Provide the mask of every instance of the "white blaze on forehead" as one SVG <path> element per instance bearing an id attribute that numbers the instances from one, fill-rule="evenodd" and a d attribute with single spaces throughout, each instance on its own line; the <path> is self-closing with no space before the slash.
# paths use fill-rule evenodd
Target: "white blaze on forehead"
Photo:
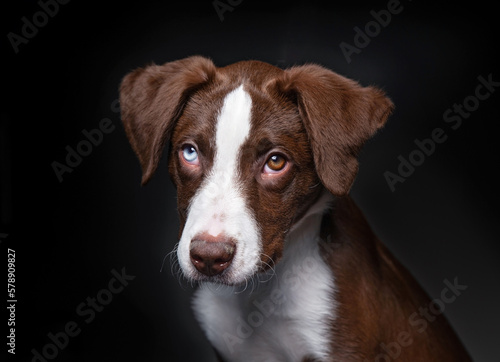
<path id="1" fill-rule="evenodd" d="M 217 119 L 215 139 L 215 154 L 212 168 L 190 202 L 187 220 L 179 244 L 178 253 L 179 263 L 187 275 L 197 275 L 194 268 L 190 261 L 189 252 L 190 243 L 194 236 L 205 233 L 215 236 L 223 235 L 234 239 L 237 245 L 236 252 L 231 265 L 229 273 L 233 282 L 240 282 L 255 271 L 260 256 L 260 234 L 254 216 L 247 206 L 246 199 L 241 190 L 239 176 L 239 161 L 241 157 L 241 147 L 249 135 L 251 126 L 251 115 L 252 101 L 250 96 L 241 85 L 226 95 Z"/>
<path id="2" fill-rule="evenodd" d="M 249 94 L 243 88 L 243 84 L 226 96 L 218 121 L 216 131 L 216 153 L 214 169 L 233 169 L 237 171 L 236 164 L 237 160 L 236 156 L 241 146 L 249 135 L 251 126 L 250 122 L 252 101 Z"/>

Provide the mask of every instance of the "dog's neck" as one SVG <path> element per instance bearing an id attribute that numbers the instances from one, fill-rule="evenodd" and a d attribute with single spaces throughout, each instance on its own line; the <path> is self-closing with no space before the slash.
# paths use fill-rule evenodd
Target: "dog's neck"
<path id="1" fill-rule="evenodd" d="M 330 322 L 335 319 L 334 278 L 330 269 L 324 261 L 320 251 L 320 231 L 324 213 L 331 205 L 334 196 L 325 192 L 318 198 L 301 219 L 291 229 L 287 237 L 283 256 L 273 268 L 257 276 L 246 285 L 234 287 L 206 284 L 200 288 L 194 301 L 195 311 L 210 340 L 229 360 L 240 361 L 248 361 L 249 352 L 262 351 L 264 357 L 275 356 L 279 361 L 285 356 L 290 360 L 298 360 L 305 355 L 324 360 L 329 356 L 331 343 Z M 238 335 L 243 325 L 250 331 L 248 337 Z M 273 334 L 273 338 L 267 337 L 270 330 Z"/>
<path id="2" fill-rule="evenodd" d="M 332 194 L 325 190 L 320 195 L 303 216 L 290 230 L 285 240 L 285 245 L 282 259 L 276 264 L 275 269 L 276 278 L 280 278 L 283 273 L 289 273 L 291 269 L 296 275 L 303 266 L 306 270 L 313 269 L 312 262 L 316 263 L 320 253 L 319 246 L 322 237 L 321 232 L 323 217 L 330 207 L 331 209 L 334 198 Z M 309 274 L 313 272 L 310 270 L 303 274 Z"/>
<path id="3" fill-rule="evenodd" d="M 303 235 L 309 237 L 314 234 L 318 239 L 320 231 L 323 216 L 327 211 L 333 207 L 334 197 L 331 193 L 324 189 L 302 217 L 292 227 L 286 239 L 284 253 L 286 254 L 288 249 L 293 249 L 298 240 L 303 239 Z M 306 247 L 310 247 L 309 243 Z"/>

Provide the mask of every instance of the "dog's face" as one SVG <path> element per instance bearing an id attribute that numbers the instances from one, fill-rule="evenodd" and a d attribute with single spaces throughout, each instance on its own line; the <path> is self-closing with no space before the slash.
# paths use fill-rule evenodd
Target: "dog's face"
<path id="1" fill-rule="evenodd" d="M 169 170 L 178 192 L 178 207 L 181 225 L 178 258 L 184 274 L 193 280 L 207 280 L 229 284 L 237 284 L 278 261 L 282 254 L 287 233 L 300 219 L 325 188 L 338 197 L 348 192 L 357 171 L 356 155 L 361 146 L 385 121 L 392 108 L 392 103 L 379 91 L 371 87 L 365 88 L 319 66 L 311 65 L 282 70 L 265 63 L 253 61 L 242 62 L 218 69 L 207 58 L 193 57 L 179 61 L 137 70 L 128 75 L 122 83 L 120 100 L 124 124 L 131 143 L 141 162 L 143 170 L 143 183 L 148 181 L 157 167 L 163 146 L 170 141 Z"/>
<path id="2" fill-rule="evenodd" d="M 306 132 L 295 107 L 288 101 L 277 104 L 273 98 L 258 89 L 243 85 L 219 85 L 200 91 L 189 100 L 172 134 L 169 169 L 178 191 L 178 209 L 181 216 L 181 231 L 178 252 L 179 264 L 189 277 L 206 279 L 210 278 L 229 283 L 237 283 L 278 259 L 282 252 L 286 231 L 321 190 Z M 210 268 L 205 261 L 207 253 L 217 253 L 215 263 Z M 233 250 L 226 254 L 225 248 Z"/>

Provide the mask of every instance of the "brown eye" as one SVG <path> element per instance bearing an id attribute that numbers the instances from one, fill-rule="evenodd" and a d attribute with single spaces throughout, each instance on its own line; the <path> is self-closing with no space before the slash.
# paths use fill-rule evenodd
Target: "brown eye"
<path id="1" fill-rule="evenodd" d="M 275 173 L 279 172 L 284 169 L 287 163 L 287 161 L 285 157 L 281 155 L 277 154 L 275 154 L 270 156 L 266 163 L 264 167 L 264 172 L 267 173 Z"/>

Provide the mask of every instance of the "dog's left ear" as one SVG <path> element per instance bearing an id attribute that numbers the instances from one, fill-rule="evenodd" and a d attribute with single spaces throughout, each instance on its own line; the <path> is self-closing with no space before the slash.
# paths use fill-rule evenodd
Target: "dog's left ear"
<path id="1" fill-rule="evenodd" d="M 361 147 L 378 129 L 384 125 L 393 108 L 393 103 L 383 92 L 373 87 L 362 87 L 357 83 L 320 66 L 312 64 L 290 68 L 284 71 L 283 77 L 276 80 L 275 86 L 278 92 L 285 94 L 296 102 L 310 140 L 316 169 L 320 179 L 327 189 L 334 195 L 341 196 L 348 193 L 358 171 L 357 155 Z"/>
<path id="2" fill-rule="evenodd" d="M 188 98 L 198 89 L 215 78 L 216 68 L 212 61 L 200 56 L 193 56 L 180 60 L 166 63 L 162 65 L 151 65 L 144 68 L 140 68 L 126 75 L 120 86 L 120 104 L 122 119 L 128 138 L 141 164 L 143 173 L 142 184 L 146 183 L 153 175 L 157 167 L 164 146 L 169 138 L 174 125 L 181 113 Z"/>

